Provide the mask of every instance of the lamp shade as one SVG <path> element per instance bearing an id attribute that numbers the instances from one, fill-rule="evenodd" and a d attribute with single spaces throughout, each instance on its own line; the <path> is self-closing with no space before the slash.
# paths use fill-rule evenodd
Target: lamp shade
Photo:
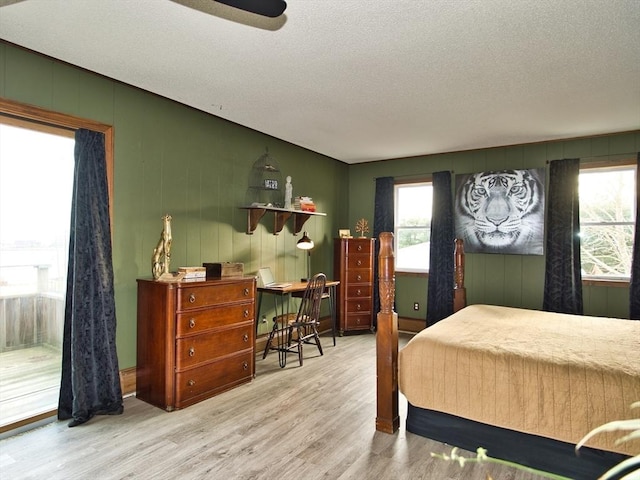
<path id="1" fill-rule="evenodd" d="M 314 246 L 314 242 L 308 237 L 307 232 L 304 232 L 303 237 L 297 242 L 296 247 L 303 250 L 309 250 L 313 248 Z"/>

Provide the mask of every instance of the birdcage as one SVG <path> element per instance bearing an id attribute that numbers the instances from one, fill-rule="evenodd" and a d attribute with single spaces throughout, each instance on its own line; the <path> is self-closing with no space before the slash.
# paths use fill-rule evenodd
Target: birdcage
<path id="1" fill-rule="evenodd" d="M 251 172 L 249 180 L 249 199 L 251 204 L 255 204 L 266 205 L 276 207 L 282 207 L 284 202 L 283 195 L 283 188 L 282 175 L 279 167 L 276 161 L 269 153 L 267 148 L 264 154 L 259 157 L 254 163 Z"/>

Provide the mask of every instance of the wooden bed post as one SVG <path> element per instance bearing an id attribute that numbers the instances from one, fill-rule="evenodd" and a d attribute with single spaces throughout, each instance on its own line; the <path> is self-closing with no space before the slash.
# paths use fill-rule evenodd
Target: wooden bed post
<path id="1" fill-rule="evenodd" d="M 466 306 L 466 289 L 464 285 L 464 274 L 465 264 L 463 239 L 455 239 L 455 251 L 454 256 L 455 260 L 454 269 L 454 312 L 457 312 Z"/>
<path id="2" fill-rule="evenodd" d="M 377 407 L 376 430 L 388 433 L 395 433 L 399 428 L 398 391 L 398 320 L 397 313 L 393 311 L 395 292 L 395 276 L 393 250 L 393 233 L 384 232 L 379 235 L 380 247 L 378 261 L 379 294 L 380 298 L 380 311 L 377 316 L 376 352 L 377 364 Z"/>

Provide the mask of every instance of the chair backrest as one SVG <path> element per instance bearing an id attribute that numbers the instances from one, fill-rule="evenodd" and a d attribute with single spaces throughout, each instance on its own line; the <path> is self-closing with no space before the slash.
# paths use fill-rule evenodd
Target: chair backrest
<path id="1" fill-rule="evenodd" d="M 318 273 L 309 280 L 301 301 L 297 317 L 297 322 L 318 322 L 319 320 L 322 297 L 325 289 L 326 277 L 323 273 Z"/>

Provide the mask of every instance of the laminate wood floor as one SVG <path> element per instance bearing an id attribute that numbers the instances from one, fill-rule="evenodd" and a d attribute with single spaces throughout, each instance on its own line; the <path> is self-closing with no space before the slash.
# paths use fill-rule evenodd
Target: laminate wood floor
<path id="1" fill-rule="evenodd" d="M 0 353 L 0 426 L 6 426 L 32 416 L 55 410 L 58 402 L 61 373 L 61 351 L 47 346 L 37 346 L 28 348 L 14 350 Z"/>
<path id="2" fill-rule="evenodd" d="M 0 475 L 1 479 L 247 479 L 436 479 L 440 480 L 485 479 L 488 471 L 495 480 L 538 480 L 540 476 L 497 465 L 459 465 L 432 458 L 429 453 L 450 453 L 450 447 L 405 431 L 406 399 L 400 397 L 401 429 L 394 436 L 375 431 L 375 335 L 365 334 L 341 337 L 334 348 L 329 337 L 324 340 L 325 355 L 320 357 L 314 346 L 306 349 L 304 367 L 299 367 L 293 355 L 284 370 L 279 367 L 276 353 L 272 353 L 263 361 L 260 354 L 256 361 L 257 375 L 254 381 L 182 410 L 168 413 L 132 397 L 125 398 L 125 413 L 118 416 L 98 416 L 82 426 L 67 428 L 67 422 L 56 422 L 0 441 Z M 409 337 L 402 335 L 401 344 Z"/>

